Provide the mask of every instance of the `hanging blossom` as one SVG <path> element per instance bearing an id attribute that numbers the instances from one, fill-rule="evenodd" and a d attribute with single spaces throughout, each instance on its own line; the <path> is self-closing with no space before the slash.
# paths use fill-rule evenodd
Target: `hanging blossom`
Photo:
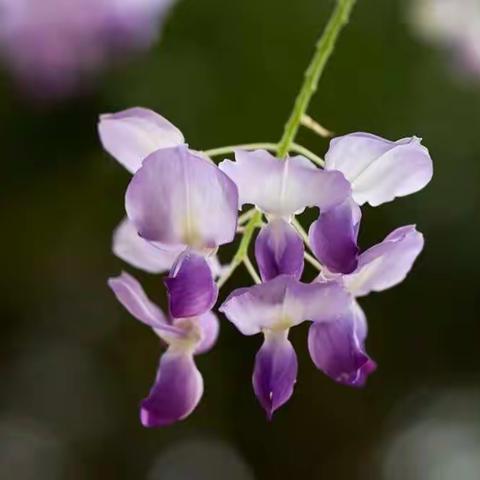
<path id="1" fill-rule="evenodd" d="M 98 128 L 103 147 L 128 170 L 134 174 L 127 189 L 125 205 L 127 216 L 116 229 L 113 236 L 113 250 L 115 254 L 135 267 L 155 274 L 170 270 L 165 282 L 168 294 L 169 312 L 167 318 L 146 297 L 139 283 L 127 274 L 111 279 L 109 284 L 119 300 L 134 317 L 152 327 L 168 347 L 161 360 L 155 384 L 149 396 L 142 402 L 141 421 L 147 428 L 167 425 L 188 416 L 198 403 L 203 391 L 203 381 L 193 361 L 194 354 L 203 352 L 212 346 L 218 331 L 218 322 L 211 310 L 217 300 L 218 289 L 213 279 L 221 270 L 214 254 L 218 246 L 230 242 L 236 236 L 238 193 L 235 184 L 204 155 L 189 149 L 180 131 L 163 117 L 148 109 L 134 108 L 119 113 L 102 115 Z"/>
<path id="2" fill-rule="evenodd" d="M 237 153 L 236 162 L 226 161 L 219 165 L 237 183 L 241 202 L 252 203 L 271 216 L 271 221 L 262 230 L 256 239 L 255 254 L 264 284 L 234 291 L 220 309 L 244 336 L 264 332 L 264 342 L 256 357 L 253 378 L 254 391 L 269 417 L 291 397 L 297 374 L 297 359 L 288 338 L 289 329 L 307 319 L 312 321 L 308 341 L 310 354 L 316 366 L 337 382 L 352 386 L 363 386 L 368 375 L 375 370 L 377 364 L 366 354 L 364 345 L 367 333 L 365 315 L 355 298 L 391 287 L 403 280 L 423 247 L 423 236 L 412 226 L 402 227 L 391 233 L 383 242 L 361 253 L 357 244 L 361 215 L 359 204 L 369 203 L 374 206 L 420 190 L 431 180 L 432 164 L 428 151 L 416 137 L 392 142 L 370 134 L 356 133 L 332 140 L 323 171 L 297 157 L 296 164 L 289 158 L 282 163 L 263 152 Z M 320 206 L 320 216 L 310 227 L 309 244 L 320 262 L 321 273 L 314 283 L 306 285 L 299 282 L 303 267 L 303 243 L 287 220 L 307 207 Z"/>
<path id="3" fill-rule="evenodd" d="M 143 160 L 156 151 L 169 148 L 185 146 L 185 139 L 180 130 L 163 117 L 149 109 L 138 107 L 112 114 L 102 114 L 98 126 L 99 135 L 103 146 L 107 152 L 132 174 L 136 173 L 142 165 Z M 115 255 L 136 268 L 152 273 L 162 273 L 171 269 L 175 261 L 185 248 L 185 244 L 177 243 L 151 243 L 140 236 L 134 224 L 126 216 L 114 231 L 112 249 Z M 221 267 L 215 255 L 211 254 L 206 257 L 216 277 L 221 273 Z"/>
<path id="4" fill-rule="evenodd" d="M 0 55 L 21 84 L 36 97 L 45 98 L 68 96 L 83 86 L 83 81 L 97 72 L 114 57 L 118 59 L 126 53 L 147 48 L 157 36 L 160 26 L 175 0 L 0 0 Z"/>
<path id="5" fill-rule="evenodd" d="M 454 65 L 476 76 L 480 76 L 480 3 L 476 0 L 415 0 L 412 4 L 412 23 L 417 31 L 425 40 L 438 45 L 450 51 Z"/>
<path id="6" fill-rule="evenodd" d="M 213 305 L 212 301 L 198 302 L 195 298 L 181 298 L 180 314 L 189 313 L 186 317 L 165 316 L 161 310 L 149 300 L 138 281 L 125 272 L 118 277 L 110 279 L 109 284 L 121 304 L 137 319 L 152 328 L 166 346 L 166 350 L 160 361 L 154 385 L 149 394 L 141 403 L 140 418 L 143 425 L 147 427 L 156 427 L 165 426 L 184 418 L 192 412 L 200 401 L 203 391 L 203 379 L 194 362 L 194 355 L 204 353 L 214 346 L 218 333 L 218 320 L 206 305 Z M 179 309 L 177 295 L 173 292 L 173 307 Z M 176 282 L 175 277 L 171 277 L 166 282 Z M 182 264 L 192 260 L 188 258 L 184 258 Z M 196 272 L 200 276 L 202 272 Z"/>

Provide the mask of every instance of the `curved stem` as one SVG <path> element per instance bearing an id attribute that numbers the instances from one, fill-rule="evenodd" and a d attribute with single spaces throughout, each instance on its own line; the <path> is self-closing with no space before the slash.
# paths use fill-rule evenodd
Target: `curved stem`
<path id="1" fill-rule="evenodd" d="M 304 81 L 296 100 L 291 114 L 285 126 L 283 135 L 279 143 L 278 156 L 281 158 L 285 157 L 298 131 L 302 117 L 306 112 L 312 97 L 317 89 L 318 83 L 326 64 L 332 53 L 339 34 L 343 27 L 347 23 L 356 0 L 337 0 L 337 5 L 325 29 L 323 34 L 317 43 L 315 52 L 310 64 L 305 73 Z"/>
<path id="2" fill-rule="evenodd" d="M 237 268 L 244 260 L 248 253 L 248 250 L 251 240 L 256 228 L 262 224 L 262 213 L 257 209 L 246 225 L 244 233 L 239 246 L 226 272 L 218 279 L 217 284 L 219 289 L 223 286 Z"/>
<path id="3" fill-rule="evenodd" d="M 306 112 L 311 99 L 317 88 L 318 82 L 326 64 L 332 53 L 339 34 L 348 19 L 356 0 L 337 0 L 337 5 L 324 31 L 317 44 L 315 53 L 306 72 L 303 84 L 297 97 L 291 114 L 285 126 L 284 133 L 278 144 L 250 144 L 242 148 L 263 148 L 276 150 L 278 158 L 284 158 L 294 145 L 294 141 L 300 125 L 302 117 Z M 262 222 L 262 214 L 258 209 L 245 226 L 245 230 L 239 246 L 226 273 L 216 282 L 219 288 L 224 284 L 236 269 L 244 260 L 248 254 L 248 249 L 255 230 Z M 232 150 L 225 152 L 220 149 L 209 150 L 210 155 L 216 154 L 229 153 Z M 316 260 L 307 254 L 307 260 Z"/>
<path id="4" fill-rule="evenodd" d="M 203 151 L 203 153 L 211 157 L 233 153 L 236 149 L 247 150 L 263 149 L 276 152 L 279 148 L 278 144 L 271 142 L 262 142 L 258 143 L 243 144 L 220 147 Z M 319 166 L 324 166 L 324 161 L 320 157 L 301 145 L 292 142 L 288 150 L 303 155 Z"/>

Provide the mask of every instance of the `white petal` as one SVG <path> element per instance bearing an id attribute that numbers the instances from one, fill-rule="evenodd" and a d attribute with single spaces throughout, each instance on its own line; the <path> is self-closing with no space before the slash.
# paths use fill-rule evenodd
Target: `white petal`
<path id="1" fill-rule="evenodd" d="M 327 170 L 340 170 L 351 183 L 354 200 L 360 205 L 366 203 L 375 206 L 391 201 L 396 197 L 405 196 L 420 190 L 428 184 L 433 174 L 433 165 L 427 148 L 422 145 L 420 139 L 415 137 L 402 139 L 395 142 L 389 141 L 374 135 L 359 132 L 333 139 L 325 157 Z"/>

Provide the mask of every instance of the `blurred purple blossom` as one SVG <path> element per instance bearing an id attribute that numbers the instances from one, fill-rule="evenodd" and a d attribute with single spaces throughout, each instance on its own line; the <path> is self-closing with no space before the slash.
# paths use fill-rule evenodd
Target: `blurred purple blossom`
<path id="1" fill-rule="evenodd" d="M 155 40 L 166 15 L 175 0 L 0 0 L 0 54 L 6 64 L 23 87 L 36 97 L 41 98 L 64 97 L 83 89 L 86 81 L 114 59 L 121 59 L 125 54 L 145 49 Z"/>

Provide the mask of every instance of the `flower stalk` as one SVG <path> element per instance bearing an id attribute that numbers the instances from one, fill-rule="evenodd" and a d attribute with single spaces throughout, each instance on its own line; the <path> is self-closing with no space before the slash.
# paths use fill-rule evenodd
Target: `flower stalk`
<path id="1" fill-rule="evenodd" d="M 303 83 L 295 101 L 293 109 L 285 126 L 283 134 L 278 144 L 260 144 L 265 149 L 276 150 L 278 158 L 283 159 L 289 151 L 298 149 L 294 141 L 303 118 L 306 113 L 311 100 L 317 89 L 319 80 L 332 53 L 341 30 L 347 23 L 356 0 L 338 0 L 337 4 L 323 33 L 317 43 L 314 55 L 305 73 Z M 256 211 L 247 224 L 238 249 L 226 273 L 217 282 L 219 289 L 226 282 L 240 264 L 245 260 L 254 231 L 261 223 L 262 215 L 260 211 Z M 233 150 L 213 149 L 204 153 L 213 155 L 228 153 Z M 323 161 L 317 157 L 317 163 L 323 166 Z M 244 145 L 243 148 L 252 148 L 252 145 Z M 253 145 L 258 148 L 259 144 Z M 226 147 L 231 149 L 234 147 Z"/>
<path id="2" fill-rule="evenodd" d="M 304 81 L 297 97 L 291 114 L 285 126 L 283 135 L 279 143 L 277 153 L 280 158 L 284 158 L 288 152 L 301 124 L 302 118 L 306 113 L 310 102 L 317 89 L 319 80 L 330 57 L 333 52 L 336 42 L 341 31 L 348 21 L 356 0 L 338 0 L 336 7 L 322 35 L 317 43 L 314 55 L 305 73 Z"/>

